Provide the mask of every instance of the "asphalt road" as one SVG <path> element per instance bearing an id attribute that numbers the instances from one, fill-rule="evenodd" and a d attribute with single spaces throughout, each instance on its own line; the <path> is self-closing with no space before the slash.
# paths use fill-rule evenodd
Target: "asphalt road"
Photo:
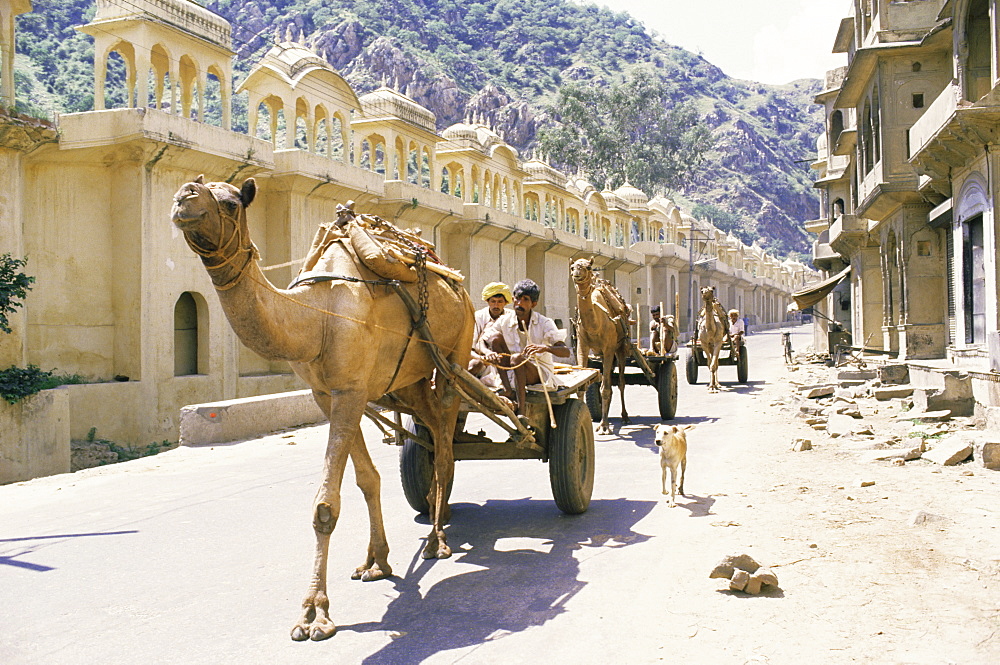
<path id="1" fill-rule="evenodd" d="M 455 554 L 450 560 L 424 561 L 419 556 L 428 525 L 406 505 L 399 482 L 397 454 L 366 421 L 364 430 L 383 480 L 383 503 L 395 577 L 372 583 L 350 581 L 349 573 L 363 561 L 367 537 L 367 512 L 350 470 L 344 485 L 342 518 L 332 538 L 329 593 L 338 633 L 325 643 L 294 643 L 288 638 L 309 579 L 313 550 L 311 504 L 321 471 L 326 428 L 308 428 L 229 445 L 180 449 L 127 463 L 0 488 L 0 664 L 152 663 L 217 664 L 232 663 L 634 663 L 665 662 L 745 663 L 775 644 L 775 635 L 756 630 L 759 610 L 785 594 L 739 600 L 706 575 L 714 563 L 738 544 L 718 522 L 746 479 L 739 471 L 756 441 L 747 435 L 765 403 L 755 397 L 782 369 L 779 333 L 750 335 L 750 384 L 735 385 L 735 366 L 719 369 L 725 392 L 709 396 L 704 383 L 688 387 L 681 372 L 677 423 L 696 423 L 689 454 L 687 495 L 671 510 L 660 492 L 660 472 L 651 429 L 658 421 L 655 390 L 642 385 L 627 388 L 632 426 L 620 427 L 617 393 L 611 413 L 617 436 L 597 436 L 597 470 L 592 504 L 583 516 L 563 516 L 552 501 L 546 464 L 536 461 L 462 461 L 457 465 L 448 538 Z M 780 647 L 783 654 L 808 653 L 813 620 L 803 617 L 803 633 Z M 792 341 L 797 350 L 807 344 L 806 328 L 796 328 Z M 688 607 L 701 603 L 700 619 L 692 619 Z"/>

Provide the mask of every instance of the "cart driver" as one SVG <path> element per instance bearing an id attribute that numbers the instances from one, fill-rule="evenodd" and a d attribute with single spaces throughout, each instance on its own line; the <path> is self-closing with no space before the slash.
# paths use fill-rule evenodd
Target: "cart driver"
<path id="1" fill-rule="evenodd" d="M 557 378 L 554 373 L 552 355 L 567 359 L 571 352 L 565 342 L 566 331 L 558 329 L 552 320 L 534 311 L 540 297 L 540 289 L 534 281 L 526 279 L 517 283 L 513 290 L 514 311 L 509 311 L 496 320 L 484 339 L 484 343 L 492 352 L 485 358 L 490 362 L 503 367 L 512 367 L 514 371 L 518 413 L 523 415 L 526 402 L 526 386 L 540 383 L 548 387 L 557 386 Z"/>
<path id="2" fill-rule="evenodd" d="M 729 331 L 732 347 L 732 352 L 733 358 L 738 358 L 740 350 L 743 344 L 743 338 L 746 332 L 745 323 L 740 317 L 739 310 L 735 309 L 728 310 L 728 317 L 730 322 Z"/>
<path id="3" fill-rule="evenodd" d="M 670 315 L 664 316 L 659 315 L 661 311 L 659 305 L 654 305 L 651 309 L 650 336 L 650 355 L 661 355 L 661 339 L 663 343 L 662 353 L 669 355 L 677 352 L 677 333 L 674 323 L 674 317 Z"/>
<path id="4" fill-rule="evenodd" d="M 501 282 L 492 282 L 484 287 L 482 291 L 482 297 L 487 306 L 475 312 L 475 325 L 471 358 L 468 367 L 469 371 L 491 389 L 498 389 L 502 386 L 507 396 L 514 397 L 510 381 L 509 372 L 498 372 L 495 367 L 484 362 L 485 356 L 490 353 L 490 349 L 483 344 L 484 338 L 493 325 L 506 311 L 506 306 L 514 300 L 509 286 Z"/>

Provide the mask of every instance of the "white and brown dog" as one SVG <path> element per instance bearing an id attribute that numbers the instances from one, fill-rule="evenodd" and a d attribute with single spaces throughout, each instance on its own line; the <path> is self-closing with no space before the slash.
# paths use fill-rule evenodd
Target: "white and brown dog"
<path id="1" fill-rule="evenodd" d="M 658 424 L 655 429 L 656 437 L 656 443 L 660 448 L 660 461 L 662 476 L 662 494 L 667 495 L 666 480 L 668 467 L 671 474 L 670 507 L 676 506 L 675 497 L 678 492 L 684 497 L 684 480 L 686 468 L 687 442 L 686 430 L 692 429 L 693 425 L 680 426 Z M 678 483 L 678 468 L 680 477 Z"/>

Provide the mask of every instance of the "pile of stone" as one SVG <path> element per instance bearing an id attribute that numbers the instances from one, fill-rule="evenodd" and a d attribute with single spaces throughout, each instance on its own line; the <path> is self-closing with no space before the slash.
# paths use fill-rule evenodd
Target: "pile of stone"
<path id="1" fill-rule="evenodd" d="M 753 558 L 746 554 L 728 555 L 715 566 L 709 576 L 711 578 L 720 578 L 729 580 L 729 589 L 757 596 L 765 587 L 778 587 L 777 576 L 769 569 L 761 567 Z"/>
<path id="2" fill-rule="evenodd" d="M 972 421 L 974 402 L 968 378 L 958 374 L 945 374 L 945 385 L 943 389 L 908 386 L 908 371 L 905 365 L 886 365 L 868 370 L 848 369 L 837 371 L 833 380 L 822 381 L 814 374 L 803 378 L 802 382 L 793 381 L 797 388 L 798 417 L 811 427 L 874 461 L 887 461 L 900 466 L 911 460 L 923 459 L 945 466 L 955 465 L 972 458 L 978 467 L 1000 470 L 1000 436 L 975 427 Z M 792 450 L 801 451 L 813 448 L 810 440 L 798 438 L 792 442 Z"/>
<path id="3" fill-rule="evenodd" d="M 101 441 L 71 440 L 71 472 L 116 463 L 120 460 L 118 453 L 112 450 L 108 442 Z"/>

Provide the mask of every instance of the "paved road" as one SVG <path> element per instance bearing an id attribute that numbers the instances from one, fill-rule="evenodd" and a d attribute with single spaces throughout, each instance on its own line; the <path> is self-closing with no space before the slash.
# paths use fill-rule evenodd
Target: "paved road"
<path id="1" fill-rule="evenodd" d="M 670 510 L 662 497 L 652 426 L 658 422 L 654 389 L 636 386 L 627 390 L 634 424 L 597 440 L 597 475 L 591 509 L 582 516 L 563 516 L 552 503 L 546 465 L 536 461 L 459 462 L 448 539 L 456 555 L 443 562 L 418 558 L 427 526 L 405 503 L 397 474 L 397 449 L 384 445 L 368 423 L 365 430 L 384 484 L 384 504 L 395 577 L 375 583 L 351 582 L 349 572 L 363 560 L 367 524 L 363 501 L 349 471 L 330 561 L 330 593 L 338 634 L 324 643 L 293 643 L 288 636 L 308 581 L 313 549 L 310 514 L 325 442 L 325 428 L 309 428 L 225 446 L 178 449 L 152 458 L 0 488 L 0 664 L 181 663 L 185 665 L 235 663 L 650 663 L 686 655 L 687 662 L 744 663 L 775 642 L 775 634 L 754 629 L 773 598 L 738 599 L 706 576 L 713 563 L 742 542 L 719 522 L 726 501 L 738 504 L 743 475 L 732 473 L 752 451 L 755 415 L 767 403 L 755 396 L 781 369 L 779 334 L 775 331 L 749 336 L 751 385 L 736 386 L 734 366 L 719 369 L 726 392 L 708 396 L 704 384 L 689 387 L 682 378 L 677 422 L 698 424 L 692 435 L 686 499 Z M 785 639 L 784 653 L 805 655 L 822 621 L 802 616 L 802 635 Z M 794 348 L 807 345 L 806 328 L 795 328 Z M 693 602 L 703 607 L 696 620 L 686 610 Z M 616 397 L 612 424 L 619 426 Z"/>

